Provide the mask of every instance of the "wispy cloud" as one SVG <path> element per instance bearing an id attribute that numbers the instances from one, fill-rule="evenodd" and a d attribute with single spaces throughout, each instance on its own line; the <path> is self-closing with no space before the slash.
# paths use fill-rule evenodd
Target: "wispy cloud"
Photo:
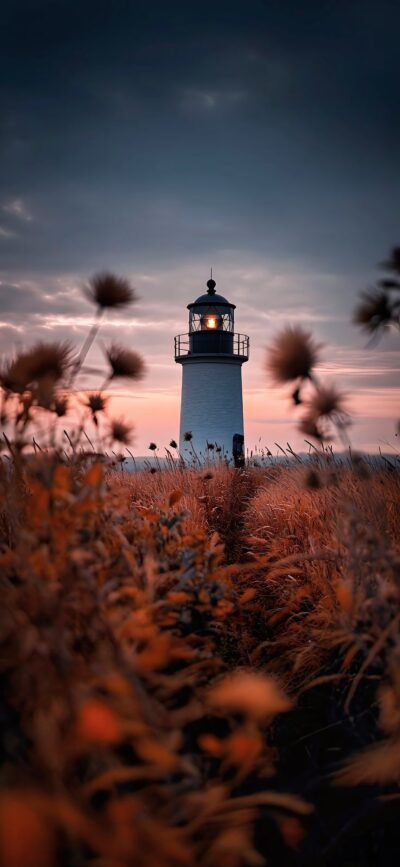
<path id="1" fill-rule="evenodd" d="M 184 90 L 179 97 L 179 104 L 184 111 L 209 113 L 217 111 L 226 111 L 244 102 L 246 98 L 246 91 L 242 89 L 218 89 L 196 88 L 192 87 Z"/>
<path id="2" fill-rule="evenodd" d="M 16 233 L 9 229 L 2 226 L 0 226 L 0 238 L 8 239 L 16 236 Z"/>
<path id="3" fill-rule="evenodd" d="M 10 332 L 16 332 L 22 334 L 24 330 L 22 326 L 15 325 L 9 322 L 4 321 L 0 321 L 0 329 L 5 332 L 9 331 Z"/>
<path id="4" fill-rule="evenodd" d="M 5 202 L 2 206 L 2 210 L 6 213 L 24 222 L 32 222 L 33 217 L 25 201 L 21 198 L 16 198 Z"/>

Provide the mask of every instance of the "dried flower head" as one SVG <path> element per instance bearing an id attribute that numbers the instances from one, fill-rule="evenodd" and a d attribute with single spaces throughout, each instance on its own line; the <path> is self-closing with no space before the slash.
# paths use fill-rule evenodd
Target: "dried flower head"
<path id="1" fill-rule="evenodd" d="M 300 422 L 298 428 L 300 432 L 307 436 L 309 436 L 321 442 L 323 441 L 324 437 L 322 432 L 318 426 L 316 422 L 314 417 L 310 416 L 305 416 Z"/>
<path id="2" fill-rule="evenodd" d="M 378 281 L 378 285 L 385 291 L 389 291 L 393 290 L 400 291 L 400 280 L 392 278 L 384 278 Z"/>
<path id="3" fill-rule="evenodd" d="M 125 306 L 135 301 L 136 297 L 135 291 L 126 278 L 119 277 L 112 273 L 107 271 L 96 274 L 92 277 L 85 288 L 85 293 L 89 299 L 97 305 L 100 309 L 111 308 L 117 308 Z"/>
<path id="4" fill-rule="evenodd" d="M 54 404 L 54 411 L 58 417 L 62 417 L 66 415 L 68 411 L 68 407 L 69 405 L 67 397 L 61 397 L 55 399 Z"/>
<path id="5" fill-rule="evenodd" d="M 207 442 L 207 449 L 213 451 L 215 447 L 214 443 Z"/>
<path id="6" fill-rule="evenodd" d="M 22 393 L 27 386 L 27 368 L 25 362 L 26 353 L 20 353 L 13 359 L 5 364 L 0 373 L 0 379 L 1 385 L 7 392 Z"/>
<path id="7" fill-rule="evenodd" d="M 43 378 L 47 378 L 51 379 L 55 382 L 61 380 L 65 375 L 71 363 L 72 349 L 68 343 L 57 343 L 47 344 L 39 342 L 26 355 L 25 363 L 29 369 L 29 381 L 37 381 Z"/>
<path id="8" fill-rule="evenodd" d="M 117 344 L 113 344 L 108 349 L 106 353 L 111 369 L 110 379 L 119 377 L 124 378 L 141 379 L 145 372 L 144 362 L 139 354 L 133 351 L 123 348 Z"/>
<path id="9" fill-rule="evenodd" d="M 8 363 L 0 374 L 0 380 L 3 387 L 7 391 L 21 393 L 30 385 L 44 379 L 55 383 L 63 378 L 71 364 L 72 358 L 72 349 L 68 343 L 55 343 L 47 344 L 39 342 L 29 350 L 20 353 L 12 361 Z"/>
<path id="10" fill-rule="evenodd" d="M 98 391 L 97 393 L 89 394 L 86 405 L 94 416 L 96 413 L 105 411 L 109 398 Z"/>
<path id="11" fill-rule="evenodd" d="M 229 713 L 241 713 L 246 717 L 255 721 L 261 721 L 270 716 L 287 711 L 291 708 L 291 702 L 283 692 L 276 681 L 256 671 L 237 671 L 224 678 L 212 687 L 208 695 L 208 702 L 211 707 Z"/>
<path id="12" fill-rule="evenodd" d="M 311 335 L 300 327 L 295 326 L 286 328 L 276 336 L 274 341 L 268 352 L 267 367 L 276 383 L 282 383 L 298 379 L 308 378 L 318 360 L 319 345 L 315 343 Z"/>
<path id="13" fill-rule="evenodd" d="M 395 246 L 391 251 L 388 260 L 382 263 L 382 267 L 390 271 L 400 274 L 400 246 Z"/>
<path id="14" fill-rule="evenodd" d="M 156 451 L 157 447 L 156 443 L 152 442 L 151 441 L 148 447 L 150 451 Z"/>
<path id="15" fill-rule="evenodd" d="M 367 462 L 363 456 L 357 453 L 352 453 L 351 457 L 351 461 L 352 467 L 356 476 L 362 480 L 370 478 L 371 474 Z"/>
<path id="16" fill-rule="evenodd" d="M 131 443 L 133 435 L 133 426 L 124 422 L 122 419 L 116 419 L 111 422 L 111 436 L 112 440 L 119 442 L 125 445 L 129 445 Z"/>
<path id="17" fill-rule="evenodd" d="M 302 388 L 298 387 L 293 391 L 292 396 L 292 400 L 294 405 L 297 406 L 302 404 L 303 402 L 301 394 L 301 389 Z"/>
<path id="18" fill-rule="evenodd" d="M 305 479 L 305 485 L 308 489 L 313 490 L 319 490 L 322 486 L 321 481 L 321 477 L 315 469 L 309 469 L 306 474 Z"/>
<path id="19" fill-rule="evenodd" d="M 173 439 L 172 439 L 169 444 L 171 448 L 175 449 L 179 447 L 178 446 L 177 442 Z"/>
<path id="20" fill-rule="evenodd" d="M 368 332 L 373 333 L 388 326 L 391 320 L 392 314 L 392 309 L 387 295 L 382 291 L 372 291 L 362 293 L 361 298 L 363 299 L 354 312 L 353 319 L 354 323 L 362 326 Z"/>
<path id="21" fill-rule="evenodd" d="M 331 386 L 319 386 L 315 391 L 308 404 L 310 416 L 316 419 L 323 417 L 330 417 L 333 415 L 344 413 L 343 402 L 345 397 L 337 391 L 332 384 Z"/>
<path id="22" fill-rule="evenodd" d="M 185 442 L 189 442 L 192 440 L 193 436 L 192 432 L 190 431 L 186 431 L 183 436 L 183 438 Z"/>

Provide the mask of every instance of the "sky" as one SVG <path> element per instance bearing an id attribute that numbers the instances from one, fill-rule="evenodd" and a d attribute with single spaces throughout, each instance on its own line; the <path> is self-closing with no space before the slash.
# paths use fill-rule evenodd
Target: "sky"
<path id="1" fill-rule="evenodd" d="M 300 323 L 324 344 L 319 376 L 345 390 L 352 419 L 350 438 L 354 447 L 374 452 L 388 442 L 396 446 L 395 429 L 400 407 L 399 336 L 390 334 L 371 347 L 350 320 L 359 293 L 379 277 L 378 265 L 399 240 L 400 140 L 398 40 L 400 9 L 397 0 L 210 0 L 134 2 L 130 0 L 15 0 L 2 4 L 0 68 L 0 336 L 3 357 L 37 340 L 70 339 L 78 347 L 91 324 L 93 311 L 82 291 L 86 278 L 106 268 L 131 279 L 140 298 L 131 310 L 110 312 L 89 361 L 95 373 L 82 382 L 82 389 L 100 383 L 104 346 L 113 339 L 141 352 L 147 363 L 147 376 L 141 383 L 115 385 L 111 411 L 135 423 L 135 453 L 144 454 L 151 439 L 162 448 L 178 435 L 181 369 L 173 359 L 173 336 L 187 330 L 187 304 L 203 292 L 212 265 L 219 292 L 237 305 L 235 328 L 250 335 L 250 360 L 243 368 L 246 447 L 291 442 L 295 448 L 304 448 L 286 390 L 273 388 L 265 369 L 265 349 L 282 326 Z"/>

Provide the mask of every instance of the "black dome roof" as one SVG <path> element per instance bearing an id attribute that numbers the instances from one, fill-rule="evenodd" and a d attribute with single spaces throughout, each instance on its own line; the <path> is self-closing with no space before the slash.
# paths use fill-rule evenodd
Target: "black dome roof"
<path id="1" fill-rule="evenodd" d="M 227 299 L 223 296 L 219 294 L 215 293 L 212 294 L 208 293 L 204 293 L 196 299 L 193 303 L 196 304 L 203 304 L 212 305 L 216 303 L 230 304 Z"/>

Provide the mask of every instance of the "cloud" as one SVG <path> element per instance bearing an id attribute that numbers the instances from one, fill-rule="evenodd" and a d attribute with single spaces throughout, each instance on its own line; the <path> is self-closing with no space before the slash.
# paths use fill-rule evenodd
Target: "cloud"
<path id="1" fill-rule="evenodd" d="M 0 321 L 0 328 L 4 335 L 9 334 L 12 338 L 15 332 L 22 334 L 24 330 L 22 326 L 20 326 L 4 321 Z"/>
<path id="2" fill-rule="evenodd" d="M 21 198 L 17 198 L 3 204 L 2 209 L 5 213 L 10 215 L 24 222 L 31 222 L 33 218 L 25 202 Z"/>
<path id="3" fill-rule="evenodd" d="M 51 314 L 53 316 L 67 312 L 76 311 L 82 308 L 88 309 L 88 305 L 78 287 L 71 286 L 67 289 L 59 288 L 57 277 L 53 280 L 44 279 L 40 281 L 28 281 L 22 280 L 15 282 L 0 280 L 0 313 L 6 313 L 15 320 L 20 318 L 22 324 L 29 328 L 31 317 L 41 318 Z"/>
<path id="4" fill-rule="evenodd" d="M 15 237 L 16 233 L 7 228 L 0 226 L 0 238 L 5 238 L 7 239 Z"/>
<path id="5" fill-rule="evenodd" d="M 244 89 L 230 90 L 207 89 L 195 88 L 187 88 L 181 94 L 178 101 L 180 106 L 184 111 L 192 112 L 201 112 L 208 113 L 218 111 L 226 111 L 244 102 L 247 95 Z"/>

